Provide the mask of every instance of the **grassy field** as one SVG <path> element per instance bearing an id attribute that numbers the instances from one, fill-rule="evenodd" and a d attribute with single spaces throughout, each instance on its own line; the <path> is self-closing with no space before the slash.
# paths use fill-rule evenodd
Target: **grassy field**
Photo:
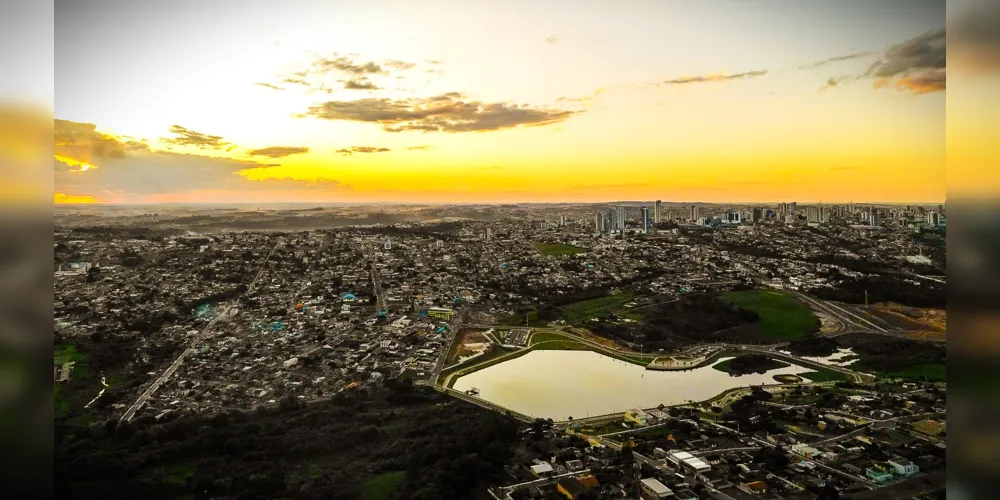
<path id="1" fill-rule="evenodd" d="M 547 256 L 565 256 L 578 254 L 586 251 L 586 249 L 572 245 L 557 243 L 550 243 L 534 242 L 533 246 L 540 254 Z"/>
<path id="2" fill-rule="evenodd" d="M 84 355 L 76 351 L 76 346 L 72 344 L 62 344 L 54 346 L 53 354 L 54 358 L 54 365 L 60 365 L 69 362 L 79 362 L 84 359 Z"/>
<path id="3" fill-rule="evenodd" d="M 788 363 L 770 358 L 769 358 L 759 367 L 767 371 L 791 366 Z M 727 373 L 732 373 L 731 364 L 736 358 L 731 358 L 711 366 L 715 369 Z"/>
<path id="4" fill-rule="evenodd" d="M 757 313 L 760 318 L 757 324 L 763 334 L 779 339 L 790 340 L 802 338 L 819 329 L 820 323 L 807 306 L 786 293 L 772 290 L 756 290 L 748 291 L 726 292 L 722 297 L 737 306 Z"/>
<path id="5" fill-rule="evenodd" d="M 897 371 L 885 373 L 879 373 L 880 376 L 885 376 L 909 380 L 944 381 L 947 379 L 946 374 L 946 363 L 925 363 L 911 366 Z"/>
<path id="6" fill-rule="evenodd" d="M 630 292 L 623 292 L 618 294 L 600 298 L 573 303 L 563 307 L 562 312 L 563 318 L 570 323 L 580 323 L 604 314 L 617 313 L 621 312 L 625 304 L 631 301 L 636 297 Z M 625 312 L 623 315 L 629 315 Z"/>
<path id="7" fill-rule="evenodd" d="M 849 377 L 839 372 L 828 370 L 820 370 L 797 374 L 804 378 L 806 378 L 814 382 L 824 382 L 849 380 Z"/>
<path id="8" fill-rule="evenodd" d="M 54 417 L 59 418 L 68 415 L 72 408 L 70 401 L 61 393 L 61 389 L 59 383 L 56 383 L 54 387 Z"/>
<path id="9" fill-rule="evenodd" d="M 395 471 L 381 474 L 372 477 L 365 481 L 363 488 L 367 499 L 372 500 L 387 500 L 392 493 L 403 481 L 406 473 L 403 471 Z"/>

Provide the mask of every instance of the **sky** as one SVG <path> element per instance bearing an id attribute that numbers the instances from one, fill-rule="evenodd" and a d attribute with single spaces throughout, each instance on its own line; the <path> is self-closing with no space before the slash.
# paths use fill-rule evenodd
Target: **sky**
<path id="1" fill-rule="evenodd" d="M 233 202 L 416 202 L 423 203 L 594 202 L 629 200 L 732 202 L 942 202 L 946 197 L 945 1 L 903 0 L 503 1 L 286 1 L 193 1 L 57 0 L 55 8 L 55 202 L 60 203 Z"/>

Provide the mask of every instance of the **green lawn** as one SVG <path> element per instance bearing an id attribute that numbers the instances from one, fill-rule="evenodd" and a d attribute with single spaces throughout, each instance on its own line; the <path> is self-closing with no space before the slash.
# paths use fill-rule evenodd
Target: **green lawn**
<path id="1" fill-rule="evenodd" d="M 784 292 L 768 290 L 726 292 L 722 297 L 737 306 L 757 313 L 760 318 L 757 324 L 763 333 L 777 339 L 790 340 L 802 338 L 819 329 L 820 323 L 807 306 L 790 295 Z"/>
<path id="2" fill-rule="evenodd" d="M 372 477 L 365 481 L 363 487 L 366 497 L 370 500 L 386 500 L 396 488 L 402 483 L 405 478 L 405 471 L 394 471 L 385 473 Z"/>
<path id="3" fill-rule="evenodd" d="M 624 305 L 635 298 L 631 292 L 622 292 L 615 295 L 573 303 L 563 307 L 562 310 L 563 317 L 567 322 L 574 323 L 580 323 L 605 314 L 616 313 L 621 313 Z M 626 312 L 622 315 L 627 316 L 630 314 Z"/>
<path id="4" fill-rule="evenodd" d="M 881 373 L 878 375 L 911 380 L 944 381 L 947 379 L 946 374 L 946 363 L 925 363 L 910 366 L 901 370 L 885 373 Z"/>
<path id="5" fill-rule="evenodd" d="M 587 251 L 586 249 L 572 245 L 559 243 L 550 243 L 534 242 L 533 247 L 544 256 L 562 256 L 573 255 Z"/>
<path id="6" fill-rule="evenodd" d="M 59 383 L 54 384 L 54 417 L 59 418 L 68 415 L 72 408 L 70 401 L 61 393 L 61 389 Z"/>
<path id="7" fill-rule="evenodd" d="M 54 346 L 53 355 L 54 353 L 54 365 L 61 365 L 68 362 L 78 362 L 84 360 L 84 355 L 76 351 L 76 346 L 72 344 L 62 344 Z"/>

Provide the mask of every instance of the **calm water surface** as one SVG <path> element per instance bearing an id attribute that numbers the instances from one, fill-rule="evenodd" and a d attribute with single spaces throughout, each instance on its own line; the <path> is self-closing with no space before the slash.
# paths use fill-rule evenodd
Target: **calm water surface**
<path id="1" fill-rule="evenodd" d="M 577 418 L 619 412 L 634 408 L 648 408 L 709 399 L 730 388 L 764 384 L 776 384 L 773 375 L 802 373 L 814 370 L 795 365 L 769 371 L 765 374 L 753 374 L 735 377 L 708 366 L 686 371 L 655 371 L 590 351 L 537 350 L 515 359 L 498 364 L 459 378 L 454 385 L 455 390 L 465 391 L 473 387 L 479 389 L 481 398 L 531 416 L 564 420 L 570 416 Z M 731 358 L 718 358 L 716 364 Z"/>

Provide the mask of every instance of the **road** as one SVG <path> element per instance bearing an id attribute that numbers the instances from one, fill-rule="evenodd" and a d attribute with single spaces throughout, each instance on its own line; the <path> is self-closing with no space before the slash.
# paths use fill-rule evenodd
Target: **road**
<path id="1" fill-rule="evenodd" d="M 230 315 L 239 302 L 239 299 L 251 291 L 264 273 L 268 262 L 271 256 L 281 243 L 280 239 L 264 258 L 256 275 L 245 291 L 239 296 L 228 304 L 223 311 L 216 315 L 192 341 L 189 345 L 174 361 L 137 399 L 122 416 L 119 420 L 126 422 L 131 420 L 138 411 L 149 399 L 177 370 L 183 364 L 184 360 L 194 349 L 201 340 L 205 339 L 219 320 Z"/>

